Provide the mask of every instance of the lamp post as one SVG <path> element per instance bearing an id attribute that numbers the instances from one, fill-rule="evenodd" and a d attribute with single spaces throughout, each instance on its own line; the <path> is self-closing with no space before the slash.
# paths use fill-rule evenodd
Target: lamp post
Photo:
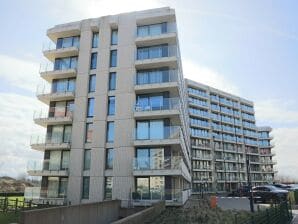
<path id="1" fill-rule="evenodd" d="M 251 180 L 250 171 L 250 162 L 248 158 L 246 158 L 247 175 L 247 182 L 249 190 L 250 207 L 251 212 L 254 212 L 253 195 L 252 188 Z"/>

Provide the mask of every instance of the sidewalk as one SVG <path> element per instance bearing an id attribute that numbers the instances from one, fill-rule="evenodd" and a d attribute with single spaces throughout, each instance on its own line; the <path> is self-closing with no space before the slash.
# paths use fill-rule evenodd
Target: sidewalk
<path id="1" fill-rule="evenodd" d="M 292 210 L 293 215 L 293 219 L 292 224 L 298 224 L 298 210 Z"/>

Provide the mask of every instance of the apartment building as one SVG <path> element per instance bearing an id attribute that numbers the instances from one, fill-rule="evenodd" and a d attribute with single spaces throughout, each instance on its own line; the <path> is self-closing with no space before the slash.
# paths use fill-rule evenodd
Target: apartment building
<path id="1" fill-rule="evenodd" d="M 247 160 L 249 160 L 250 171 L 253 186 L 273 182 L 275 171 L 272 166 L 276 163 L 272 158 L 274 155 L 271 149 L 273 145 L 269 142 L 273 139 L 269 134 L 272 128 L 267 127 L 257 127 L 256 124 L 253 102 L 247 100 L 205 85 L 190 80 L 186 80 L 186 85 L 188 90 L 189 114 L 191 138 L 192 164 L 192 188 L 193 192 L 209 191 L 210 192 L 232 191 L 241 186 L 247 184 Z"/>
<path id="2" fill-rule="evenodd" d="M 37 98 L 49 106 L 47 111 L 35 114 L 34 122 L 46 128 L 45 136 L 31 138 L 31 148 L 44 152 L 44 159 L 39 163 L 31 161 L 28 165 L 28 174 L 35 176 L 42 176 L 41 187 L 30 193 L 38 196 L 40 202 L 79 204 L 114 199 L 121 199 L 124 206 L 132 203 L 139 203 L 165 199 L 167 204 L 180 205 L 184 203 L 190 194 L 191 178 L 190 141 L 187 116 L 187 94 L 182 73 L 175 13 L 172 8 L 162 8 L 89 19 L 55 26 L 47 31 L 47 36 L 56 45 L 52 48 L 43 50 L 43 54 L 49 61 L 50 65 L 41 70 L 40 75 L 47 83 L 46 87 L 39 88 Z"/>
<path id="3" fill-rule="evenodd" d="M 25 196 L 35 198 L 39 203 L 75 204 L 115 199 L 121 199 L 124 206 L 154 202 L 158 200 L 166 200 L 167 205 L 182 205 L 192 192 L 197 192 L 203 189 L 210 191 L 229 191 L 247 182 L 245 159 L 249 159 L 254 184 L 273 181 L 274 175 L 272 155 L 269 133 L 271 129 L 266 127 L 256 128 L 252 102 L 195 82 L 183 78 L 175 14 L 174 9 L 162 8 L 102 17 L 54 26 L 46 32 L 54 47 L 42 51 L 49 63 L 41 68 L 40 76 L 47 83 L 37 90 L 37 98 L 48 106 L 46 110 L 34 114 L 35 124 L 45 127 L 45 135 L 31 137 L 31 149 L 42 151 L 44 156 L 42 161 L 29 161 L 28 166 L 29 175 L 41 177 L 41 186 L 37 188 L 27 188 Z"/>

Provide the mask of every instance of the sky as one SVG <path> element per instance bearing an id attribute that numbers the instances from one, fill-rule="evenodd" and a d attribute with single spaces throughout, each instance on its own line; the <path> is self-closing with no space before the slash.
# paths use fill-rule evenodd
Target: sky
<path id="1" fill-rule="evenodd" d="M 252 0 L 248 1 L 240 0 L 144 0 L 140 1 L 124 0 L 45 0 L 41 1 L 27 0 L 0 1 L 0 25 L 1 29 L 0 42 L 0 160 L 0 176 L 7 175 L 18 177 L 26 173 L 27 161 L 42 158 L 42 154 L 30 149 L 30 137 L 42 133 L 46 133 L 44 129 L 33 124 L 33 112 L 46 107 L 35 98 L 37 87 L 43 85 L 43 81 L 39 77 L 40 64 L 47 63 L 42 54 L 42 48 L 51 42 L 46 36 L 46 30 L 55 25 L 79 20 L 132 11 L 168 6 L 176 10 L 180 46 L 184 76 L 191 79 L 240 96 L 255 102 L 257 125 L 268 125 L 272 127 L 279 175 L 298 178 L 298 103 L 297 99 L 298 95 L 298 1 L 290 0 L 279 1 L 275 0 Z"/>

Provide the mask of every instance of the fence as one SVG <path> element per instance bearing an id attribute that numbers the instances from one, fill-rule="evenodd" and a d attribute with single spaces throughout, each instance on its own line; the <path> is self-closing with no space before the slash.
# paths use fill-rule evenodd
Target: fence
<path id="1" fill-rule="evenodd" d="M 34 209 L 41 208 L 53 207 L 53 205 L 46 204 L 40 205 L 42 204 L 36 204 L 31 201 L 24 200 L 24 198 L 21 199 L 17 197 L 13 197 L 9 198 L 10 197 L 3 197 L 5 198 L 0 198 L 0 212 L 15 212 L 15 213 L 19 211 L 28 210 Z"/>
<path id="2" fill-rule="evenodd" d="M 290 203 L 284 202 L 278 205 L 273 205 L 269 208 L 264 210 L 260 210 L 256 213 L 252 214 L 245 218 L 241 217 L 236 213 L 234 217 L 235 218 L 234 223 L 235 224 L 290 224 L 293 218 L 292 214 L 291 205 Z"/>

